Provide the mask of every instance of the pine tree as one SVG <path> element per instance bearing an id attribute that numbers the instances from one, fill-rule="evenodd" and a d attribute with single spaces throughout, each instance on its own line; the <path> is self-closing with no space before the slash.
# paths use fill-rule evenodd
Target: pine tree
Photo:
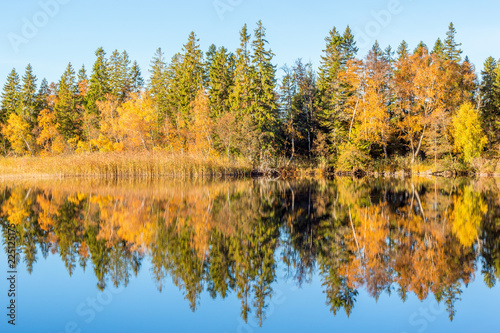
<path id="1" fill-rule="evenodd" d="M 484 125 L 490 148 L 491 149 L 492 145 L 496 143 L 499 138 L 499 134 L 500 110 L 498 107 L 499 103 L 499 96 L 495 88 L 495 84 L 497 80 L 498 63 L 496 61 L 493 57 L 488 57 L 484 64 L 484 68 L 481 73 L 482 77 L 481 85 L 479 89 L 481 106 L 480 108 L 482 119 Z"/>
<path id="2" fill-rule="evenodd" d="M 37 107 L 39 111 L 46 109 L 50 108 L 49 107 L 48 99 L 50 95 L 50 90 L 49 86 L 48 81 L 44 78 L 41 83 L 37 94 Z"/>
<path id="3" fill-rule="evenodd" d="M 248 114 L 250 105 L 250 94 L 249 89 L 250 85 L 252 68 L 251 69 L 250 60 L 249 45 L 251 36 L 248 33 L 247 27 L 245 24 L 240 32 L 240 47 L 237 49 L 235 57 L 235 65 L 233 77 L 234 84 L 229 97 L 231 106 L 231 112 L 241 119 L 244 114 Z"/>
<path id="4" fill-rule="evenodd" d="M 94 64 L 89 84 L 87 96 L 86 101 L 87 112 L 92 113 L 97 115 L 98 113 L 97 102 L 106 100 L 105 99 L 106 94 L 110 92 L 108 63 L 105 57 L 106 54 L 103 48 L 99 48 L 95 54 L 97 58 Z"/>
<path id="5" fill-rule="evenodd" d="M 462 60 L 461 59 L 462 50 L 460 49 L 461 43 L 457 43 L 455 39 L 456 35 L 456 30 L 453 24 L 454 23 L 450 23 L 446 38 L 444 42 L 444 50 L 443 48 L 445 60 L 450 60 L 458 63 Z"/>
<path id="6" fill-rule="evenodd" d="M 336 148 L 345 138 L 345 127 L 343 123 L 347 120 L 342 112 L 342 101 L 344 97 L 342 95 L 343 88 L 340 76 L 341 72 L 345 69 L 344 63 L 345 63 L 343 51 L 343 39 L 334 27 L 329 33 L 329 36 L 325 38 L 326 44 L 326 48 L 323 52 L 320 63 L 318 79 L 318 90 L 319 98 L 318 103 L 319 113 L 318 117 L 321 131 L 327 135 L 333 152 L 335 153 Z"/>
<path id="7" fill-rule="evenodd" d="M 208 83 L 207 81 L 209 95 L 210 115 L 216 118 L 230 111 L 230 103 L 229 96 L 231 92 L 233 84 L 234 60 L 233 55 L 228 52 L 226 48 L 221 47 L 212 55 L 210 55 L 210 59 L 208 63 Z"/>
<path id="8" fill-rule="evenodd" d="M 400 61 L 406 58 L 409 54 L 409 48 L 407 43 L 403 40 L 399 46 L 397 52 L 398 57 L 398 61 Z"/>
<path id="9" fill-rule="evenodd" d="M 298 152 L 308 157 L 311 157 L 316 134 L 315 129 L 317 126 L 317 121 L 315 111 L 315 99 L 317 95 L 316 78 L 311 64 L 303 64 L 300 58 L 296 63 L 293 69 L 294 79 L 296 83 L 296 93 L 293 100 L 293 104 L 295 128 L 298 132 L 297 137 L 299 140 L 297 146 Z"/>
<path id="10" fill-rule="evenodd" d="M 118 98 L 119 102 L 123 102 L 131 91 L 132 79 L 130 76 L 130 60 L 128 55 L 126 51 L 120 53 L 116 49 L 111 55 L 108 62 L 109 82 L 109 88 L 111 94 Z"/>
<path id="11" fill-rule="evenodd" d="M 348 25 L 342 37 L 341 48 L 342 46 L 342 64 L 345 65 L 350 60 L 354 59 L 359 49 L 356 45 L 355 39 L 349 26 Z"/>
<path id="12" fill-rule="evenodd" d="M 432 51 L 432 55 L 433 54 L 437 55 L 440 59 L 444 59 L 445 58 L 445 54 L 444 45 L 440 38 L 438 38 L 436 42 Z"/>
<path id="13" fill-rule="evenodd" d="M 141 70 L 137 62 L 138 61 L 134 61 L 130 70 L 130 74 L 129 75 L 131 79 L 131 93 L 139 93 L 141 92 L 143 87 L 144 87 L 144 80 L 141 73 Z"/>
<path id="14" fill-rule="evenodd" d="M 415 47 L 414 54 L 420 54 L 418 55 L 427 54 L 428 52 L 428 48 L 426 44 L 422 41 L 420 41 L 416 48 Z"/>
<path id="15" fill-rule="evenodd" d="M 168 111 L 167 86 L 167 68 L 162 50 L 158 48 L 151 62 L 149 71 L 150 73 L 150 77 L 148 86 L 148 90 L 152 100 L 154 104 L 158 111 L 157 113 L 159 116 L 158 122 L 158 126 L 165 121 L 167 115 L 172 116 Z M 140 78 L 140 72 L 138 76 Z M 136 77 L 137 79 L 137 72 Z"/>
<path id="16" fill-rule="evenodd" d="M 87 81 L 88 81 L 88 78 L 86 69 L 84 65 L 82 65 L 82 66 L 78 73 L 77 80 L 78 82 Z"/>
<path id="17" fill-rule="evenodd" d="M 11 114 L 17 112 L 19 106 L 21 101 L 21 88 L 20 84 L 19 77 L 15 69 L 13 69 L 8 76 L 2 92 L 2 99 L 0 119 L 0 123 L 5 123 Z"/>
<path id="18" fill-rule="evenodd" d="M 199 41 L 193 31 L 188 38 L 188 42 L 184 45 L 181 53 L 175 56 L 167 73 L 168 89 L 167 97 L 169 102 L 169 108 L 172 112 L 174 125 L 183 122 L 186 124 L 191 124 L 191 103 L 195 100 L 197 95 L 200 90 L 204 89 L 205 75 L 204 69 L 203 52 L 200 50 Z"/>
<path id="19" fill-rule="evenodd" d="M 276 83 L 275 76 L 275 66 L 271 63 L 274 55 L 271 50 L 266 49 L 267 42 L 265 28 L 260 20 L 255 31 L 254 39 L 252 43 L 252 55 L 251 60 L 253 68 L 251 88 L 252 98 L 252 114 L 256 122 L 257 128 L 260 133 L 260 155 L 259 159 L 261 163 L 271 163 L 274 156 L 274 151 L 276 143 L 275 134 L 277 123 L 277 98 L 275 92 L 275 87 Z"/>
<path id="20" fill-rule="evenodd" d="M 57 127 L 66 140 L 78 139 L 80 132 L 80 123 L 79 125 L 80 118 L 76 107 L 77 99 L 77 89 L 75 73 L 71 63 L 69 63 L 66 70 L 58 83 L 57 100 L 54 106 L 54 109 L 56 117 Z"/>
<path id="21" fill-rule="evenodd" d="M 25 74 L 22 79 L 20 111 L 19 115 L 28 123 L 31 129 L 35 126 L 38 115 L 39 110 L 37 108 L 36 94 L 37 88 L 36 83 L 37 79 L 33 72 L 32 66 L 29 63 L 26 69 Z"/>

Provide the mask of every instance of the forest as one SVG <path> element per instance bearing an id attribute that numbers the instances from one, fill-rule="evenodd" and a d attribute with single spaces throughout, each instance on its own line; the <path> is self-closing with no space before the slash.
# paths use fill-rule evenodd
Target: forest
<path id="1" fill-rule="evenodd" d="M 376 42 L 365 57 L 359 57 L 354 35 L 348 26 L 343 33 L 334 28 L 328 33 L 318 69 L 300 59 L 293 64 L 279 67 L 275 64 L 263 24 L 259 20 L 253 33 L 244 25 L 240 32 L 240 45 L 234 52 L 212 44 L 206 52 L 201 50 L 197 36 L 193 31 L 180 52 L 168 62 L 160 48 L 154 54 L 149 70 L 149 78 L 145 79 L 137 62 L 130 59 L 126 51 L 114 50 L 109 57 L 101 47 L 95 53 L 96 59 L 90 72 L 83 66 L 78 71 L 70 62 L 58 82 L 39 81 L 31 65 L 27 65 L 22 78 L 14 68 L 8 76 L 1 95 L 1 165 L 15 165 L 16 161 L 28 158 L 40 163 L 55 158 L 59 161 L 84 155 L 78 162 L 126 156 L 132 160 L 136 154 L 193 160 L 220 165 L 241 165 L 248 169 L 301 168 L 342 171 L 437 173 L 446 171 L 491 174 L 500 173 L 500 64 L 492 57 L 487 59 L 480 73 L 463 53 L 452 22 L 444 39 L 439 38 L 431 49 L 423 41 L 413 49 L 404 41 L 395 49 L 388 47 L 384 49 Z"/>

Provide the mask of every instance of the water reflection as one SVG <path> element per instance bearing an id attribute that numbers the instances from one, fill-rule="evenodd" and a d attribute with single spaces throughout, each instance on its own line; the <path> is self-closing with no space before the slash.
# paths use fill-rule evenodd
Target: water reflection
<path id="1" fill-rule="evenodd" d="M 500 275 L 500 180 L 432 179 L 386 180 L 339 178 L 331 181 L 315 180 L 273 182 L 262 180 L 187 183 L 179 181 L 143 182 L 128 181 L 115 183 L 66 181 L 55 184 L 50 182 L 6 184 L 0 197 L 2 231 L 5 245 L 7 224 L 15 224 L 19 257 L 31 274 L 39 257 L 60 256 L 71 276 L 78 266 L 94 271 L 100 291 L 110 284 L 126 286 L 132 277 L 139 274 L 143 260 L 151 261 L 152 273 L 159 291 L 171 281 L 182 290 L 191 309 L 195 311 L 203 291 L 223 299 L 233 292 L 241 302 L 241 316 L 246 322 L 251 312 L 262 325 L 273 290 L 273 284 L 283 273 L 277 270 L 278 264 L 286 266 L 285 277 L 300 286 L 318 275 L 322 281 L 327 303 L 333 313 L 343 310 L 349 315 L 354 309 L 359 289 L 364 288 L 376 300 L 383 293 L 396 294 L 404 302 L 412 292 L 422 300 L 432 296 L 446 305 L 451 321 L 455 315 L 455 306 L 465 286 L 473 280 L 480 260 L 484 282 L 492 289 Z"/>

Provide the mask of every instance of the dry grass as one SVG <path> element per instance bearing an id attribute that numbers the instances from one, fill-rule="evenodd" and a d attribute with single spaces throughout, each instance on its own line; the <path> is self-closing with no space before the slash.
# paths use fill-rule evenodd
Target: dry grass
<path id="1" fill-rule="evenodd" d="M 125 153 L 95 153 L 48 157 L 34 157 L 4 158 L 0 159 L 0 178 L 15 178 L 72 177 L 123 178 L 132 177 L 151 178 L 163 176 L 178 177 L 201 177 L 213 175 L 244 175 L 251 172 L 251 165 L 246 161 L 237 159 L 229 161 L 225 158 L 213 158 L 207 159 L 200 155 L 176 154 L 157 152 L 129 152 Z"/>

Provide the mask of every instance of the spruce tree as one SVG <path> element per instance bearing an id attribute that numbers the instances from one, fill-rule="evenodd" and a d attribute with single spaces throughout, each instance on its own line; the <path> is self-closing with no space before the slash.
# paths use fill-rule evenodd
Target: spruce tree
<path id="1" fill-rule="evenodd" d="M 428 52 L 428 48 L 426 44 L 422 41 L 420 41 L 416 48 L 415 47 L 414 54 L 417 54 L 421 55 Z"/>
<path id="2" fill-rule="evenodd" d="M 13 69 L 8 76 L 1 95 L 2 99 L 0 119 L 0 123 L 5 123 L 9 117 L 11 113 L 17 112 L 21 102 L 21 89 L 19 77 L 15 69 Z"/>
<path id="3" fill-rule="evenodd" d="M 49 108 L 48 99 L 50 95 L 50 90 L 49 86 L 48 81 L 44 78 L 41 83 L 37 94 L 37 107 L 39 111 L 41 111 Z"/>
<path id="4" fill-rule="evenodd" d="M 446 38 L 444 42 L 444 54 L 445 60 L 449 60 L 458 63 L 461 61 L 461 57 L 462 51 L 459 47 L 463 44 L 456 42 L 456 30 L 453 24 L 454 23 L 450 23 Z"/>
<path id="5" fill-rule="evenodd" d="M 482 77 L 481 84 L 479 89 L 480 97 L 480 108 L 482 119 L 484 125 L 490 148 L 491 149 L 492 145 L 497 142 L 499 129 L 498 127 L 500 120 L 500 111 L 498 107 L 499 101 L 499 97 L 495 85 L 497 78 L 498 64 L 492 56 L 486 59 L 484 64 L 484 68 L 481 73 Z"/>
<path id="6" fill-rule="evenodd" d="M 124 101 L 131 90 L 131 82 L 132 80 L 130 76 L 130 60 L 128 55 L 126 51 L 120 53 L 116 49 L 111 55 L 108 62 L 109 84 L 110 93 L 116 97 L 120 102 Z"/>
<path id="7" fill-rule="evenodd" d="M 20 112 L 18 115 L 22 117 L 30 126 L 30 128 L 34 128 L 38 115 L 37 102 L 36 97 L 37 87 L 36 83 L 37 79 L 33 72 L 32 66 L 29 63 L 25 70 L 25 74 L 22 79 L 21 98 Z"/>
<path id="8" fill-rule="evenodd" d="M 260 163 L 271 163 L 271 158 L 274 157 L 275 142 L 275 133 L 277 125 L 277 97 L 275 93 L 275 87 L 276 83 L 275 76 L 275 66 L 271 63 L 274 55 L 271 50 L 266 49 L 267 44 L 265 28 L 263 26 L 262 21 L 259 21 L 255 30 L 254 39 L 252 43 L 252 52 L 251 62 L 253 67 L 251 87 L 252 101 L 252 114 L 256 122 L 257 128 L 260 133 L 260 140 L 259 144 L 260 148 Z"/>
<path id="9" fill-rule="evenodd" d="M 130 70 L 130 72 L 129 76 L 131 80 L 131 93 L 139 93 L 142 89 L 144 86 L 144 80 L 141 73 L 141 70 L 137 62 L 138 61 L 134 61 Z"/>
<path id="10" fill-rule="evenodd" d="M 156 51 L 151 63 L 149 71 L 150 73 L 150 77 L 148 86 L 148 90 L 151 97 L 158 111 L 160 118 L 157 123 L 162 123 L 166 119 L 167 115 L 172 116 L 168 111 L 167 86 L 167 67 L 162 50 L 159 47 Z M 136 79 L 140 76 L 140 71 L 135 73 Z M 139 84 L 137 81 L 135 85 Z M 137 66 L 136 70 L 139 68 Z"/>
<path id="11" fill-rule="evenodd" d="M 444 59 L 445 57 L 444 45 L 440 38 L 438 38 L 436 42 L 432 51 L 432 55 L 433 54 L 437 55 L 440 59 Z"/>
<path id="12" fill-rule="evenodd" d="M 345 68 L 344 63 L 345 63 L 343 51 L 343 39 L 334 26 L 325 39 L 326 43 L 326 48 L 321 56 L 318 79 L 318 92 L 319 96 L 318 103 L 318 114 L 320 129 L 327 137 L 333 152 L 335 153 L 335 149 L 345 138 L 345 126 L 342 124 L 347 120 L 342 112 L 342 101 L 345 96 L 342 96 L 343 86 L 340 78 L 340 74 Z"/>
<path id="13" fill-rule="evenodd" d="M 192 119 L 191 110 L 191 104 L 196 98 L 199 91 L 204 88 L 205 76 L 205 65 L 203 59 L 203 53 L 200 48 L 198 40 L 194 32 L 191 32 L 187 43 L 184 45 L 181 53 L 175 56 L 167 73 L 168 87 L 168 92 L 167 97 L 169 101 L 169 109 L 173 111 L 174 122 L 177 123 L 179 119 L 187 124 L 191 124 Z"/>
<path id="14" fill-rule="evenodd" d="M 83 64 L 80 70 L 79 70 L 77 78 L 77 82 L 89 81 L 88 80 L 88 78 L 85 66 Z"/>
<path id="15" fill-rule="evenodd" d="M 359 49 L 356 45 L 355 39 L 349 26 L 348 25 L 342 37 L 341 47 L 342 49 L 342 64 L 344 65 L 350 60 L 354 59 Z"/>
<path id="16" fill-rule="evenodd" d="M 94 64 L 90 80 L 87 94 L 86 101 L 87 112 L 95 114 L 98 114 L 97 101 L 104 101 L 107 93 L 111 92 L 109 84 L 109 74 L 108 65 L 107 61 L 105 57 L 106 54 L 103 48 L 99 48 L 95 54 L 97 58 Z"/>
<path id="17" fill-rule="evenodd" d="M 240 32 L 240 45 L 236 52 L 233 79 L 234 83 L 229 96 L 231 108 L 231 110 L 240 120 L 244 115 L 249 113 L 250 101 L 250 91 L 249 91 L 251 79 L 251 74 L 252 70 L 250 60 L 249 45 L 251 36 L 248 33 L 247 25 L 244 25 Z"/>
<path id="18" fill-rule="evenodd" d="M 230 106 L 229 95 L 232 89 L 233 83 L 234 59 L 233 55 L 227 51 L 225 47 L 221 47 L 212 55 L 210 55 L 210 60 L 208 64 L 208 81 L 209 103 L 211 111 L 211 116 L 216 118 L 230 111 Z"/>
<path id="19" fill-rule="evenodd" d="M 76 108 L 77 98 L 77 89 L 75 73 L 71 63 L 69 63 L 66 70 L 62 76 L 58 84 L 57 97 L 57 101 L 54 106 L 55 116 L 56 114 L 56 122 L 59 130 L 66 140 L 78 139 L 80 130 L 80 123 L 79 125 L 80 117 Z"/>
<path id="20" fill-rule="evenodd" d="M 397 52 L 398 57 L 398 61 L 400 61 L 406 58 L 409 54 L 409 47 L 406 41 L 403 40 L 399 46 Z"/>

